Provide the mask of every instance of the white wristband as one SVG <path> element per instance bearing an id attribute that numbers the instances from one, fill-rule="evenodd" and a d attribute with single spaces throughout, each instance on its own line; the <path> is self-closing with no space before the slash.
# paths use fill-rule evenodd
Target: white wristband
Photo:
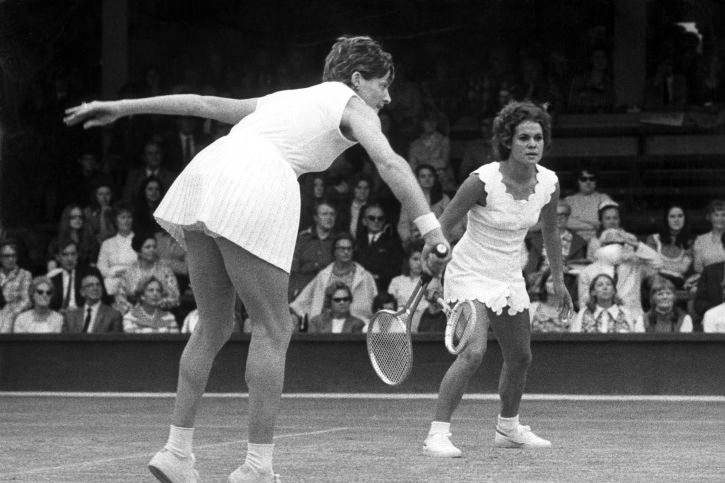
<path id="1" fill-rule="evenodd" d="M 414 221 L 422 237 L 429 232 L 441 226 L 439 222 L 434 213 L 430 212 L 416 218 Z"/>

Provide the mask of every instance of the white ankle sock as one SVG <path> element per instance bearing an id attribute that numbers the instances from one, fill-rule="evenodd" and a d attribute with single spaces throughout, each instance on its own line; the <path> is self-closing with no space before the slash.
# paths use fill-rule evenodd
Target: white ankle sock
<path id="1" fill-rule="evenodd" d="M 450 422 L 432 421 L 428 435 L 438 434 L 445 434 L 450 433 Z"/>
<path id="2" fill-rule="evenodd" d="M 248 443 L 248 450 L 244 464 L 258 473 L 273 473 L 273 468 L 272 464 L 274 444 L 258 444 Z"/>
<path id="3" fill-rule="evenodd" d="M 497 425 L 501 430 L 506 431 L 510 431 L 514 430 L 518 427 L 519 423 L 519 416 L 517 415 L 513 417 L 509 418 L 504 418 L 499 415 L 498 417 L 498 421 Z"/>
<path id="4" fill-rule="evenodd" d="M 169 437 L 167 442 L 165 448 L 169 450 L 178 456 L 183 458 L 191 456 L 192 452 L 192 445 L 194 428 L 189 428 L 177 427 L 171 424 L 170 429 Z"/>

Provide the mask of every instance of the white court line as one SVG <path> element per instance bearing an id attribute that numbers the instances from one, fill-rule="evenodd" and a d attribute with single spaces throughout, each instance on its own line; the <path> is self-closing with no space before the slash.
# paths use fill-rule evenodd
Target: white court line
<path id="1" fill-rule="evenodd" d="M 725 402 L 725 396 L 713 395 L 608 395 L 564 394 L 524 394 L 522 399 L 534 401 L 645 401 L 668 402 Z M 69 392 L 25 391 L 0 391 L 0 397 L 39 397 L 92 398 L 171 398 L 175 397 L 175 393 L 165 392 L 154 393 L 146 392 Z M 437 394 L 433 393 L 288 393 L 282 395 L 283 399 L 338 399 L 353 400 L 358 399 L 381 400 L 433 400 L 437 398 Z M 249 393 L 207 393 L 203 397 L 214 399 L 247 398 Z M 498 394 L 492 393 L 485 394 L 465 394 L 462 399 L 469 400 L 499 400 Z"/>
<path id="2" fill-rule="evenodd" d="M 132 455 L 81 462 L 51 467 L 46 467 L 10 473 L 4 473 L 2 477 L 26 475 L 81 467 L 82 466 L 90 466 L 112 462 L 149 457 L 153 456 L 155 453 L 140 453 Z M 297 433 L 285 434 L 274 437 L 274 440 L 285 439 L 304 436 L 310 436 L 348 430 L 350 428 L 344 427 L 338 427 L 329 429 Z M 207 444 L 195 446 L 195 449 L 204 449 L 229 445 L 246 443 L 247 439 L 224 442 Z"/>

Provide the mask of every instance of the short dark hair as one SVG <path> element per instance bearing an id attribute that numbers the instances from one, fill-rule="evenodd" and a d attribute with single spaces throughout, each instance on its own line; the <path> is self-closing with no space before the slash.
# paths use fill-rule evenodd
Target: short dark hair
<path id="1" fill-rule="evenodd" d="M 396 299 L 393 295 L 388 292 L 380 292 L 373 298 L 372 309 L 373 313 L 383 308 L 384 304 L 389 303 L 393 303 L 396 310 L 398 305 Z"/>
<path id="2" fill-rule="evenodd" d="M 322 77 L 322 81 L 339 81 L 351 87 L 351 77 L 354 72 L 359 72 L 365 80 L 384 76 L 389 72 L 391 82 L 394 76 L 394 66 L 391 54 L 383 50 L 380 44 L 368 36 L 342 36 L 334 43 L 326 58 Z"/>
<path id="3" fill-rule="evenodd" d="M 334 255 L 337 245 L 340 240 L 346 240 L 350 241 L 354 248 L 354 246 L 355 242 L 353 237 L 350 233 L 346 232 L 341 232 L 337 234 L 336 234 L 333 240 L 332 247 L 332 253 L 334 257 Z"/>
<path id="4" fill-rule="evenodd" d="M 424 247 L 425 240 L 421 238 L 412 240 L 404 246 L 405 257 L 403 263 L 401 272 L 405 275 L 410 275 L 410 267 L 409 260 L 412 255 L 417 252 L 421 254 Z"/>
<path id="5" fill-rule="evenodd" d="M 537 123 L 541 126 L 544 138 L 544 149 L 549 149 L 551 142 L 551 117 L 544 108 L 529 101 L 518 102 L 517 100 L 509 103 L 501 109 L 495 118 L 493 124 L 493 145 L 501 161 L 507 160 L 510 155 L 512 141 L 515 133 L 516 127 L 524 121 L 529 121 Z"/>
<path id="6" fill-rule="evenodd" d="M 140 252 L 143 245 L 147 240 L 151 239 L 156 240 L 155 235 L 151 232 L 141 232 L 139 233 L 134 233 L 131 241 L 131 245 L 132 249 L 136 252 Z"/>

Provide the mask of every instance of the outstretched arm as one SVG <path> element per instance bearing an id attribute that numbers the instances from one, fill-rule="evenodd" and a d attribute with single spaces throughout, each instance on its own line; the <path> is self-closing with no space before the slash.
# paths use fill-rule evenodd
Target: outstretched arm
<path id="1" fill-rule="evenodd" d="M 115 101 L 95 101 L 70 108 L 66 110 L 65 123 L 70 126 L 82 123 L 84 128 L 98 127 L 112 123 L 121 117 L 142 114 L 153 114 L 187 116 L 206 118 L 229 124 L 235 124 L 256 110 L 257 98 L 245 99 L 235 99 L 210 96 L 202 96 L 194 94 L 176 94 L 136 99 L 126 99 Z"/>

